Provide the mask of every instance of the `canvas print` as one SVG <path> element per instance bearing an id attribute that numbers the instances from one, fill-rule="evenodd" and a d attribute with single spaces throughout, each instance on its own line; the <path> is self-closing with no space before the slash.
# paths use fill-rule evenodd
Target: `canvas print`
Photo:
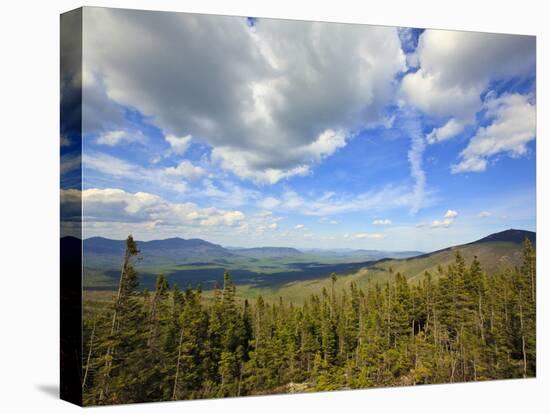
<path id="1" fill-rule="evenodd" d="M 536 373 L 536 44 L 534 36 L 257 18 L 86 7 L 61 15 L 61 181 L 62 397 L 86 406 L 450 383 L 535 377 Z"/>

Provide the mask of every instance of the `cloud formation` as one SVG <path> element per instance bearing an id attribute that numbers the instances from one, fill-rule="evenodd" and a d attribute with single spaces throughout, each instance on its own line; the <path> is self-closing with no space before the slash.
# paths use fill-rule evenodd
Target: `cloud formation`
<path id="1" fill-rule="evenodd" d="M 187 179 L 191 178 L 196 179 L 203 170 L 198 167 L 193 167 L 186 161 L 182 162 L 183 166 L 172 167 L 163 169 L 156 168 L 144 167 L 126 160 L 106 154 L 94 152 L 86 152 L 82 159 L 83 175 L 85 186 L 91 173 L 100 174 L 105 176 L 108 182 L 122 180 L 126 183 L 138 183 L 142 186 L 148 185 L 162 188 L 179 193 L 184 193 L 187 189 Z"/>
<path id="2" fill-rule="evenodd" d="M 165 139 L 169 144 L 173 152 L 178 155 L 182 155 L 186 152 L 189 147 L 191 143 L 191 139 L 192 139 L 191 135 L 187 135 L 182 137 L 178 137 L 170 134 L 165 137 Z"/>
<path id="3" fill-rule="evenodd" d="M 415 54 L 419 65 L 419 69 L 406 75 L 401 82 L 400 95 L 406 102 L 439 121 L 440 125 L 427 136 L 429 142 L 433 143 L 451 138 L 463 131 L 464 127 L 475 123 L 475 115 L 482 107 L 481 95 L 491 81 L 503 80 L 511 77 L 528 75 L 535 62 L 535 37 L 526 36 L 443 30 L 426 30 L 420 37 Z"/>
<path id="4" fill-rule="evenodd" d="M 351 234 L 351 238 L 359 240 L 366 239 L 380 239 L 384 238 L 384 235 L 380 233 L 357 233 L 352 235 Z"/>
<path id="5" fill-rule="evenodd" d="M 395 75 L 405 68 L 405 58 L 396 28 L 260 19 L 251 31 L 244 18 L 95 8 L 87 8 L 85 12 L 87 34 L 84 47 L 87 51 L 84 64 L 86 72 L 100 74 L 106 95 L 116 103 L 138 109 L 169 136 L 184 137 L 189 135 L 213 147 L 213 158 L 223 167 L 241 177 L 264 183 L 274 183 L 291 176 L 307 174 L 313 165 L 345 145 L 349 135 L 359 129 L 383 120 L 382 110 L 393 98 Z"/>
<path id="6" fill-rule="evenodd" d="M 123 130 L 109 130 L 111 131 L 101 132 L 96 141 L 99 145 L 116 146 L 122 143 L 143 142 L 145 139 L 144 135 L 139 131 L 130 132 Z"/>
<path id="7" fill-rule="evenodd" d="M 119 189 L 108 188 L 104 189 L 91 188 L 81 192 L 75 189 L 63 190 L 61 198 L 64 210 L 71 211 L 71 204 L 79 204 L 82 199 L 82 217 L 87 226 L 103 222 L 126 223 L 136 223 L 145 224 L 151 227 L 164 226 L 187 228 L 200 226 L 204 227 L 217 226 L 234 227 L 239 225 L 247 218 L 243 212 L 236 210 L 227 210 L 210 207 L 202 208 L 191 202 L 178 203 L 170 202 L 154 194 L 143 192 L 132 193 Z"/>
<path id="8" fill-rule="evenodd" d="M 450 227 L 458 216 L 458 213 L 454 210 L 447 210 L 442 220 L 437 219 L 431 222 L 429 226 L 431 228 L 446 228 Z"/>
<path id="9" fill-rule="evenodd" d="M 485 171 L 489 158 L 499 154 L 506 154 L 512 157 L 518 157 L 524 155 L 527 151 L 527 144 L 536 137 L 536 110 L 534 102 L 530 96 L 518 94 L 504 94 L 497 98 L 489 98 L 484 106 L 486 110 L 485 117 L 493 121 L 487 126 L 479 128 L 466 147 L 460 154 L 461 161 L 457 164 L 452 166 L 452 173 L 473 172 Z"/>
<path id="10" fill-rule="evenodd" d="M 179 177 L 191 181 L 195 181 L 201 178 L 206 175 L 206 171 L 203 167 L 193 165 L 190 161 L 184 160 L 174 167 L 169 167 L 164 169 L 163 171 L 166 175 L 175 177 Z"/>
<path id="11" fill-rule="evenodd" d="M 445 213 L 444 218 L 449 219 L 455 219 L 458 215 L 458 213 L 454 210 L 450 210 L 450 209 Z"/>
<path id="12" fill-rule="evenodd" d="M 289 190 L 284 192 L 279 198 L 271 197 L 267 197 L 259 202 L 259 206 L 263 208 L 281 212 L 298 213 L 308 216 L 318 216 L 323 217 L 332 216 L 345 213 L 389 210 L 399 208 L 410 208 L 416 205 L 417 199 L 416 194 L 405 186 L 389 186 L 381 189 L 364 192 L 356 194 L 324 194 L 320 196 L 308 196 Z M 337 221 L 332 220 L 330 224 L 337 224 Z M 430 203 L 429 196 L 424 203 Z"/>
<path id="13" fill-rule="evenodd" d="M 84 187 L 98 192 L 88 195 L 97 213 L 87 226 L 107 232 L 118 229 L 147 228 L 159 236 L 185 229 L 191 235 L 220 242 L 257 245 L 311 244 L 353 246 L 359 241 L 387 237 L 377 245 L 392 246 L 394 237 L 410 244 L 411 233 L 398 233 L 402 227 L 415 232 L 413 214 L 442 200 L 449 205 L 462 206 L 462 197 L 469 192 L 492 198 L 502 190 L 496 185 L 487 192 L 477 191 L 486 177 L 455 174 L 483 171 L 503 158 L 528 155 L 535 134 L 534 63 L 534 41 L 532 37 L 258 19 L 251 27 L 244 18 L 89 8 L 85 10 L 83 127 L 86 152 L 82 161 Z M 431 246 L 465 232 L 465 227 L 473 221 L 477 232 L 490 227 L 501 214 L 495 211 L 493 220 L 479 220 L 474 212 L 448 231 L 428 230 L 452 227 L 459 214 L 452 209 L 421 222 Z M 503 187 L 513 188 L 531 172 L 524 166 L 534 167 L 534 160 L 514 164 Z M 106 205 L 126 211 L 124 221 L 111 222 L 95 219 Z M 66 152 L 62 159 L 62 171 L 76 177 L 82 163 Z M 384 233 L 357 233 L 344 237 L 340 232 L 369 230 L 355 227 L 358 221 Z M 73 148 L 79 137 L 63 132 L 63 152 Z M 477 212 L 489 206 L 475 197 L 469 199 Z M 133 146 L 143 138 L 148 145 Z M 428 175 L 433 172 L 440 174 L 436 180 Z M 167 217 L 179 217 L 171 225 Z M 189 217 L 174 212 L 188 211 Z"/>

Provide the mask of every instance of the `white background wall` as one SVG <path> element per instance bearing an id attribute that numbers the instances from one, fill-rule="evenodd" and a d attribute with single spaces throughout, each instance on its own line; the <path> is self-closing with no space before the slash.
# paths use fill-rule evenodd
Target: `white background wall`
<path id="1" fill-rule="evenodd" d="M 73 413 L 77 408 L 57 399 L 58 379 L 58 131 L 59 13 L 82 5 L 79 1 L 62 0 L 37 2 L 9 0 L 2 3 L 0 15 L 0 184 L 0 351 L 0 412 Z M 91 5 L 344 22 L 534 34 L 538 36 L 538 91 L 537 95 L 538 117 L 537 151 L 538 189 L 538 376 L 536 380 L 517 380 L 471 384 L 444 385 L 313 394 L 138 405 L 101 409 L 107 412 L 134 413 L 160 412 L 287 413 L 397 412 L 446 413 L 523 413 L 548 412 L 550 390 L 548 304 L 550 296 L 548 278 L 548 219 L 545 214 L 550 208 L 550 190 L 544 177 L 550 177 L 550 155 L 547 135 L 549 130 L 548 115 L 550 39 L 548 17 L 544 1 L 482 1 L 456 0 L 452 1 L 340 0 L 321 5 L 318 1 L 278 0 L 264 1 L 228 0 L 113 0 L 85 2 Z"/>

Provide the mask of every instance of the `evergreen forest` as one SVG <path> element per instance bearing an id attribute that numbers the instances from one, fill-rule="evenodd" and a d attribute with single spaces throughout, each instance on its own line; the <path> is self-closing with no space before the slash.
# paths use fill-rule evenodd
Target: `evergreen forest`
<path id="1" fill-rule="evenodd" d="M 467 263 L 460 252 L 456 252 L 454 263 L 431 274 L 427 271 L 419 283 L 410 283 L 404 274 L 388 269 L 389 281 L 364 289 L 353 282 L 345 285 L 332 273 L 330 287 L 300 303 L 290 303 L 283 297 L 270 303 L 261 296 L 249 301 L 241 298 L 229 272 L 225 272 L 223 284 L 207 294 L 195 286 L 182 290 L 169 282 L 163 274 L 158 275 L 155 290 L 141 289 L 134 264 L 139 255 L 139 246 L 130 235 L 126 242 L 118 290 L 114 301 L 99 311 L 85 313 L 83 340 L 82 384 L 85 405 L 97 405 L 317 391 L 534 377 L 536 373 L 536 321 L 535 250 L 529 239 L 524 241 L 521 265 L 496 274 L 487 274 L 477 257 Z"/>

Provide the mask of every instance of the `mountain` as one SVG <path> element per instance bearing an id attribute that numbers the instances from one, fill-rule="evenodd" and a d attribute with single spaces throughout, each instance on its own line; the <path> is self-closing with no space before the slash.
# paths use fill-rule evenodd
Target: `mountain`
<path id="1" fill-rule="evenodd" d="M 530 240 L 533 244 L 536 244 L 536 233 L 531 231 L 520 230 L 514 229 L 510 229 L 501 232 L 492 234 L 477 241 L 470 244 L 480 243 L 493 242 L 505 242 L 522 243 L 526 238 Z"/>
<path id="2" fill-rule="evenodd" d="M 138 241 L 138 245 L 141 253 L 140 256 L 148 262 L 169 261 L 182 261 L 191 258 L 195 259 L 232 257 L 233 253 L 217 244 L 211 243 L 201 239 L 184 239 L 176 237 L 162 240 L 142 241 Z M 83 241 L 84 256 L 88 258 L 96 256 L 106 259 L 111 257 L 116 258 L 116 263 L 120 262 L 122 255 L 124 254 L 125 244 L 125 240 L 113 240 L 101 237 L 92 237 Z"/>
<path id="3" fill-rule="evenodd" d="M 383 284 L 390 279 L 390 267 L 394 274 L 398 272 L 404 275 L 411 284 L 420 283 L 426 271 L 430 272 L 434 278 L 438 278 L 438 266 L 444 268 L 455 262 L 455 254 L 459 250 L 468 265 L 476 256 L 480 262 L 483 270 L 489 275 L 520 265 L 522 261 L 522 243 L 527 238 L 536 246 L 536 233 L 529 231 L 511 229 L 493 234 L 473 242 L 451 247 L 409 258 L 399 259 L 384 259 L 358 264 L 360 268 L 355 271 L 345 271 L 338 274 L 339 283 L 344 286 L 353 281 L 360 287 L 366 287 L 375 284 Z M 313 293 L 320 293 L 323 288 L 330 290 L 331 279 L 326 276 L 315 280 L 302 280 L 286 284 L 262 293 L 265 299 L 276 300 L 280 295 L 288 300 L 298 303 Z"/>
<path id="4" fill-rule="evenodd" d="M 387 251 L 364 249 L 351 249 L 347 248 L 329 249 L 323 249 L 314 248 L 310 249 L 304 249 L 303 252 L 314 254 L 319 256 L 328 257 L 353 258 L 361 258 L 366 261 L 369 260 L 377 260 L 385 258 L 407 258 L 425 254 L 425 252 L 417 251 Z"/>
<path id="5" fill-rule="evenodd" d="M 385 282 L 390 276 L 389 269 L 404 274 L 412 284 L 420 281 L 427 270 L 437 277 L 438 266 L 446 267 L 455 261 L 455 254 L 458 249 L 468 263 L 477 255 L 484 271 L 490 274 L 521 264 L 522 255 L 522 242 L 526 237 L 534 243 L 537 235 L 533 232 L 512 229 L 490 235 L 474 242 L 450 247 L 430 253 L 414 252 L 387 252 L 371 250 L 322 250 L 318 249 L 300 250 L 286 247 L 228 248 L 199 239 L 174 238 L 142 242 L 138 241 L 141 259 L 134 264 L 140 274 L 142 287 L 153 288 L 156 275 L 163 272 L 171 283 L 176 283 L 181 287 L 200 284 L 206 289 L 223 281 L 223 270 L 229 270 L 234 281 L 241 285 L 249 285 L 251 294 L 280 295 L 297 301 L 325 287 L 330 288 L 329 274 L 336 272 L 341 280 L 356 281 L 359 286 Z M 113 290 L 118 283 L 119 269 L 124 251 L 124 241 L 95 237 L 84 240 L 84 284 L 85 288 Z"/>
<path id="6" fill-rule="evenodd" d="M 299 250 L 294 248 L 284 247 L 259 247 L 257 248 L 231 248 L 232 253 L 242 256 L 261 258 L 264 257 L 285 257 L 300 256 L 304 254 Z"/>
<path id="7" fill-rule="evenodd" d="M 402 272 L 412 283 L 421 279 L 426 271 L 436 275 L 438 266 L 446 267 L 454 262 L 456 252 L 460 251 L 467 263 L 472 261 L 476 256 L 481 263 L 484 271 L 491 274 L 520 264 L 522 259 L 522 243 L 526 238 L 535 244 L 536 240 L 536 233 L 529 231 L 511 229 L 496 233 L 470 243 L 450 247 L 430 253 L 410 258 L 395 260 L 382 260 L 366 266 L 366 270 L 370 277 L 381 272 L 386 272 L 391 267 L 394 272 Z"/>

